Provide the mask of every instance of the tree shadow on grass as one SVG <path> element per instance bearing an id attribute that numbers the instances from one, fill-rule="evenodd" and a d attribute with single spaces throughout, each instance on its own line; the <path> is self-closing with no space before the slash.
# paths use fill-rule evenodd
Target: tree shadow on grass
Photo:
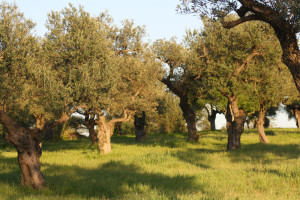
<path id="1" fill-rule="evenodd" d="M 91 148 L 92 145 L 90 140 L 87 138 L 80 138 L 82 139 L 75 140 L 55 141 L 51 142 L 47 141 L 43 141 L 42 146 L 42 150 L 49 151 L 49 152 L 65 150 L 71 150 L 86 149 Z"/>
<path id="2" fill-rule="evenodd" d="M 112 142 L 112 146 L 114 144 L 128 145 L 147 146 L 156 147 L 156 146 L 172 148 L 187 148 L 190 144 L 194 145 L 192 144 L 198 145 L 203 143 L 204 139 L 211 139 L 216 141 L 216 143 L 221 142 L 222 142 L 227 139 L 227 136 L 223 134 L 224 135 L 216 135 L 215 132 L 209 133 L 211 132 L 199 132 L 200 138 L 199 137 L 199 142 L 189 142 L 187 141 L 188 137 L 188 133 L 167 134 L 152 134 L 148 135 L 145 141 L 141 142 L 136 142 L 134 137 L 132 136 L 125 135 L 121 136 L 116 136 L 111 138 Z"/>
<path id="3" fill-rule="evenodd" d="M 212 168 L 208 163 L 207 157 L 209 157 L 209 154 L 224 152 L 224 150 L 206 149 L 203 148 L 199 149 L 189 149 L 181 151 L 177 151 L 171 154 L 173 156 L 189 164 L 191 164 L 204 169 L 208 169 Z"/>
<path id="4" fill-rule="evenodd" d="M 265 134 L 268 136 L 275 136 L 276 135 L 274 131 L 270 130 L 266 131 L 265 130 Z"/>
<path id="5" fill-rule="evenodd" d="M 10 186 L 14 185 L 16 186 L 21 184 L 20 179 L 20 170 L 18 164 L 17 158 L 9 158 L 2 156 L 2 153 L 0 152 L 0 194 L 0 199 L 5 199 L 12 200 L 17 199 L 14 195 L 4 196 L 3 195 L 5 194 L 1 194 L 2 191 L 1 190 L 4 186 L 4 185 L 8 185 Z"/>
<path id="6" fill-rule="evenodd" d="M 268 163 L 277 162 L 281 160 L 294 159 L 295 159 L 299 158 L 300 152 L 300 146 L 296 144 L 279 145 L 275 144 L 264 144 L 258 143 L 256 144 L 247 144 L 243 145 L 241 150 L 228 152 L 228 155 L 234 163 L 235 162 L 247 162 Z M 279 158 L 274 159 L 274 156 L 279 157 Z M 269 155 L 272 154 L 271 156 Z"/>
<path id="7" fill-rule="evenodd" d="M 145 146 L 156 147 L 156 146 L 172 148 L 185 147 L 188 145 L 186 138 L 177 135 L 167 134 L 169 135 L 163 134 L 158 134 L 154 135 L 150 134 L 152 135 L 148 135 L 145 141 L 141 142 L 137 142 L 134 137 L 130 136 L 116 136 L 111 138 L 112 144 L 130 145 Z"/>
<path id="8" fill-rule="evenodd" d="M 28 189 L 22 189 L 16 194 L 12 198 L 19 196 L 35 196 L 42 195 L 51 197 L 55 196 L 68 197 L 79 197 L 85 199 L 95 198 L 98 199 L 106 198 L 113 199 L 134 198 L 134 195 L 139 198 L 144 197 L 149 197 L 149 195 L 154 195 L 154 197 L 164 197 L 168 199 L 178 199 L 177 194 L 190 194 L 197 190 L 204 190 L 204 186 L 195 183 L 195 177 L 178 175 L 173 177 L 158 173 L 152 173 L 146 172 L 134 164 L 125 164 L 121 162 L 112 161 L 102 165 L 96 169 L 90 169 L 73 166 L 69 166 L 42 164 L 43 168 L 43 172 L 46 178 L 48 189 L 39 191 L 35 191 Z M 13 171 L 2 175 L 4 176 L 0 178 L 0 184 L 9 182 L 16 187 L 22 187 L 15 181 L 11 182 L 8 177 L 19 172 Z"/>

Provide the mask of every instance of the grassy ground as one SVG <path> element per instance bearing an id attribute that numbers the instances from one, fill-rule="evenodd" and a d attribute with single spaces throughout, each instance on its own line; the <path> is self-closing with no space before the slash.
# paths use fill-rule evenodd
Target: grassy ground
<path id="1" fill-rule="evenodd" d="M 0 148 L 0 199 L 14 200 L 19 199 L 37 200 L 48 199 L 68 199 L 72 200 L 91 199 L 196 199 L 300 199 L 300 147 L 300 135 L 297 129 L 270 129 L 266 131 L 271 144 L 266 145 L 258 143 L 258 136 L 255 130 L 246 131 L 242 136 L 242 150 L 234 152 L 225 152 L 227 137 L 225 131 L 207 132 L 200 132 L 200 143 L 185 143 L 185 134 L 169 134 L 149 135 L 146 143 L 136 143 L 133 136 L 120 136 L 112 138 L 112 153 L 108 155 L 99 155 L 96 148 L 90 145 L 89 140 L 66 141 L 55 143 L 43 143 L 43 155 L 41 159 L 42 170 L 47 182 L 47 188 L 38 191 L 20 186 L 20 174 L 16 158 L 16 153 L 12 147 Z"/>

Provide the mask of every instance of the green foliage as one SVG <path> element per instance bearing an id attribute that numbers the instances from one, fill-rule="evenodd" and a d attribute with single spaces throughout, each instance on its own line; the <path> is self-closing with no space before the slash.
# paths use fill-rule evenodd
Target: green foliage
<path id="1" fill-rule="evenodd" d="M 107 24 L 104 22 L 98 21 L 97 18 L 90 17 L 89 13 L 85 12 L 81 6 L 78 10 L 70 4 L 69 8 L 64 9 L 60 12 L 53 12 L 48 15 L 47 29 L 49 30 L 44 41 L 44 48 L 47 55 L 48 62 L 51 63 L 63 85 L 65 87 L 63 98 L 66 104 L 73 103 L 74 105 L 83 103 L 95 105 L 97 101 L 96 95 L 103 93 L 102 90 L 109 89 L 115 80 L 111 73 L 109 73 L 108 68 L 114 67 L 110 58 L 113 54 L 113 52 L 110 48 L 111 42 L 107 37 Z"/>
<path id="2" fill-rule="evenodd" d="M 267 129 L 267 133 L 271 144 L 265 145 L 257 142 L 257 132 L 252 130 L 246 131 L 242 138 L 243 148 L 237 152 L 228 152 L 224 151 L 226 144 L 226 131 L 206 132 L 199 132 L 201 139 L 199 143 L 186 143 L 184 134 L 149 134 L 145 143 L 136 143 L 133 135 L 112 137 L 113 149 L 111 154 L 99 157 L 96 147 L 90 145 L 90 140 L 63 141 L 59 143 L 43 143 L 43 155 L 41 159 L 41 165 L 48 184 L 47 188 L 38 191 L 30 188 L 20 186 L 19 179 L 18 164 L 16 160 L 16 154 L 12 148 L 0 149 L 0 191 L 2 199 L 60 199 L 64 200 L 105 199 L 230 199 L 298 199 L 300 182 L 299 144 L 299 134 L 297 129 Z"/>
<path id="3" fill-rule="evenodd" d="M 85 104 L 92 110 L 99 112 L 104 110 L 108 118 L 122 115 L 124 109 L 135 110 L 153 110 L 155 107 L 154 101 L 157 92 L 160 87 L 157 80 L 160 75 L 160 71 L 151 52 L 148 48 L 146 44 L 142 43 L 142 39 L 145 34 L 144 28 L 138 26 L 134 27 L 133 21 L 123 21 L 123 27 L 117 28 L 111 25 L 111 19 L 107 14 L 103 13 L 98 17 L 92 17 L 80 6 L 78 10 L 70 4 L 69 8 L 65 8 L 60 12 L 52 12 L 48 17 L 48 21 L 47 25 L 48 29 L 47 38 L 44 45 L 50 62 L 56 70 L 66 89 L 65 96 L 65 100 L 67 104 L 71 103 L 77 105 Z"/>
<path id="4" fill-rule="evenodd" d="M 204 19 L 204 28 L 200 34 L 200 36 L 208 52 L 208 58 L 209 62 L 206 77 L 207 85 L 214 91 L 218 91 L 226 95 L 231 95 L 238 96 L 239 106 L 247 112 L 253 112 L 259 109 L 259 105 L 263 102 L 268 107 L 278 104 L 287 93 L 284 87 L 284 83 L 290 79 L 290 75 L 287 74 L 287 68 L 282 66 L 280 59 L 281 55 L 281 51 L 279 43 L 271 28 L 267 24 L 260 22 L 250 22 L 231 29 L 225 29 L 220 22 L 209 19 Z M 235 18 L 233 15 L 228 18 Z"/>
<path id="5" fill-rule="evenodd" d="M 3 107 L 10 115 L 12 117 L 22 125 L 26 127 L 33 126 L 34 122 L 33 114 L 44 114 L 46 118 L 51 118 L 59 108 L 56 105 L 60 90 L 58 82 L 55 79 L 55 73 L 51 71 L 44 59 L 44 54 L 41 48 L 41 41 L 33 35 L 32 32 L 34 25 L 30 20 L 25 19 L 22 13 L 20 13 L 15 5 L 11 5 L 3 1 L 0 6 L 1 17 L 0 32 L 1 53 L 2 57 L 0 67 L 0 78 L 1 82 L 0 93 L 0 100 Z"/>
<path id="6" fill-rule="evenodd" d="M 184 120 L 181 108 L 179 106 L 179 101 L 178 97 L 177 97 L 172 94 L 168 92 L 166 92 L 164 96 L 158 100 L 157 114 L 151 117 L 147 117 L 147 123 L 149 127 L 149 131 L 152 132 L 172 133 L 173 132 L 185 132 L 186 130 L 185 124 L 185 120 Z"/>

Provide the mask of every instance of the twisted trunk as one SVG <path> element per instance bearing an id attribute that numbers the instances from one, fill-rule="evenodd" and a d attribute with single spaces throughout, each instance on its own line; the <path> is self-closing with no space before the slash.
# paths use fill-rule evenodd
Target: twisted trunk
<path id="1" fill-rule="evenodd" d="M 189 136 L 188 141 L 198 141 L 199 139 L 199 135 L 197 134 L 196 123 L 196 115 L 193 110 L 191 106 L 188 102 L 188 98 L 186 95 L 182 97 L 180 97 L 180 104 L 179 104 L 183 112 L 183 115 L 185 119 L 187 124 L 188 132 Z"/>
<path id="2" fill-rule="evenodd" d="M 226 124 L 228 135 L 227 151 L 231 150 L 240 149 L 241 147 L 240 140 L 241 136 L 244 131 L 245 113 L 243 110 L 239 109 L 236 95 L 231 97 L 228 97 L 228 102 L 227 106 L 226 119 L 227 123 Z"/>
<path id="3" fill-rule="evenodd" d="M 136 137 L 136 141 L 140 141 L 140 142 L 145 140 L 146 138 L 146 133 L 145 129 L 146 121 L 146 116 L 144 110 L 141 115 L 140 117 L 137 113 L 135 116 L 134 121 Z"/>
<path id="4" fill-rule="evenodd" d="M 96 121 L 95 123 L 95 119 L 94 115 L 92 118 L 88 113 L 87 115 L 86 113 L 85 118 L 86 125 L 89 131 L 89 137 L 91 140 L 92 144 L 96 144 L 98 143 L 97 138 L 97 133 L 95 129 Z"/>
<path id="5" fill-rule="evenodd" d="M 89 137 L 91 140 L 92 144 L 97 144 L 98 143 L 97 134 L 96 130 L 94 129 L 94 125 L 93 127 L 89 128 Z"/>
<path id="6" fill-rule="evenodd" d="M 216 123 L 215 125 L 216 118 L 218 111 L 213 109 L 211 109 L 211 114 L 208 113 L 208 119 L 210 123 L 210 130 L 212 131 L 216 130 Z"/>
<path id="7" fill-rule="evenodd" d="M 268 139 L 265 133 L 264 128 L 265 119 L 266 109 L 264 104 L 260 104 L 260 109 L 257 123 L 257 127 L 259 136 L 260 142 L 265 143 L 269 143 Z"/>
<path id="8" fill-rule="evenodd" d="M 97 134 L 98 140 L 99 152 L 102 154 L 106 154 L 111 152 L 111 137 L 113 134 L 114 124 L 118 122 L 125 122 L 131 119 L 132 115 L 136 112 L 125 109 L 123 113 L 123 117 L 121 118 L 115 118 L 111 120 L 108 123 L 106 120 L 103 112 L 101 111 L 99 115 L 98 113 L 98 119 L 96 122 L 98 126 L 98 130 Z"/>
<path id="9" fill-rule="evenodd" d="M 31 186 L 36 189 L 42 188 L 45 184 L 45 180 L 42 173 L 40 169 L 40 163 L 39 159 L 42 154 L 42 151 L 39 145 L 39 141 L 37 137 L 39 130 L 38 128 L 34 129 L 28 130 L 23 127 L 18 126 L 16 122 L 15 122 L 4 112 L 0 111 L 0 122 L 5 128 L 7 132 L 6 137 L 7 141 L 13 145 L 16 149 L 18 153 L 18 159 L 19 165 L 21 172 L 21 184 L 27 186 Z"/>
<path id="10" fill-rule="evenodd" d="M 97 120 L 98 128 L 97 136 L 98 140 L 98 145 L 100 154 L 106 154 L 111 152 L 111 137 L 113 133 L 113 124 L 106 122 L 105 116 L 100 116 L 98 122 Z"/>

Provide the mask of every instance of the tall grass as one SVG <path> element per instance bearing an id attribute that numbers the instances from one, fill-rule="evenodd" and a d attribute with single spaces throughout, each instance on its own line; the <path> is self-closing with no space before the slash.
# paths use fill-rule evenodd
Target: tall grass
<path id="1" fill-rule="evenodd" d="M 71 200 L 94 199 L 209 199 L 300 199 L 300 164 L 299 153 L 300 135 L 297 129 L 268 129 L 267 134 L 271 143 L 267 145 L 258 142 L 258 136 L 255 130 L 246 131 L 242 136 L 242 147 L 240 151 L 226 152 L 227 135 L 224 131 L 206 132 L 200 132 L 200 143 L 186 143 L 186 134 L 150 134 L 144 143 L 136 143 L 134 137 L 130 135 L 112 137 L 112 153 L 108 155 L 99 155 L 96 146 L 90 145 L 90 141 L 86 139 L 74 141 L 65 141 L 54 143 L 43 143 L 43 154 L 41 158 L 42 170 L 47 181 L 47 188 L 38 191 L 20 186 L 20 174 L 14 149 L 10 147 L 0 148 L 0 199 L 24 199 L 28 200 L 55 199 Z"/>

